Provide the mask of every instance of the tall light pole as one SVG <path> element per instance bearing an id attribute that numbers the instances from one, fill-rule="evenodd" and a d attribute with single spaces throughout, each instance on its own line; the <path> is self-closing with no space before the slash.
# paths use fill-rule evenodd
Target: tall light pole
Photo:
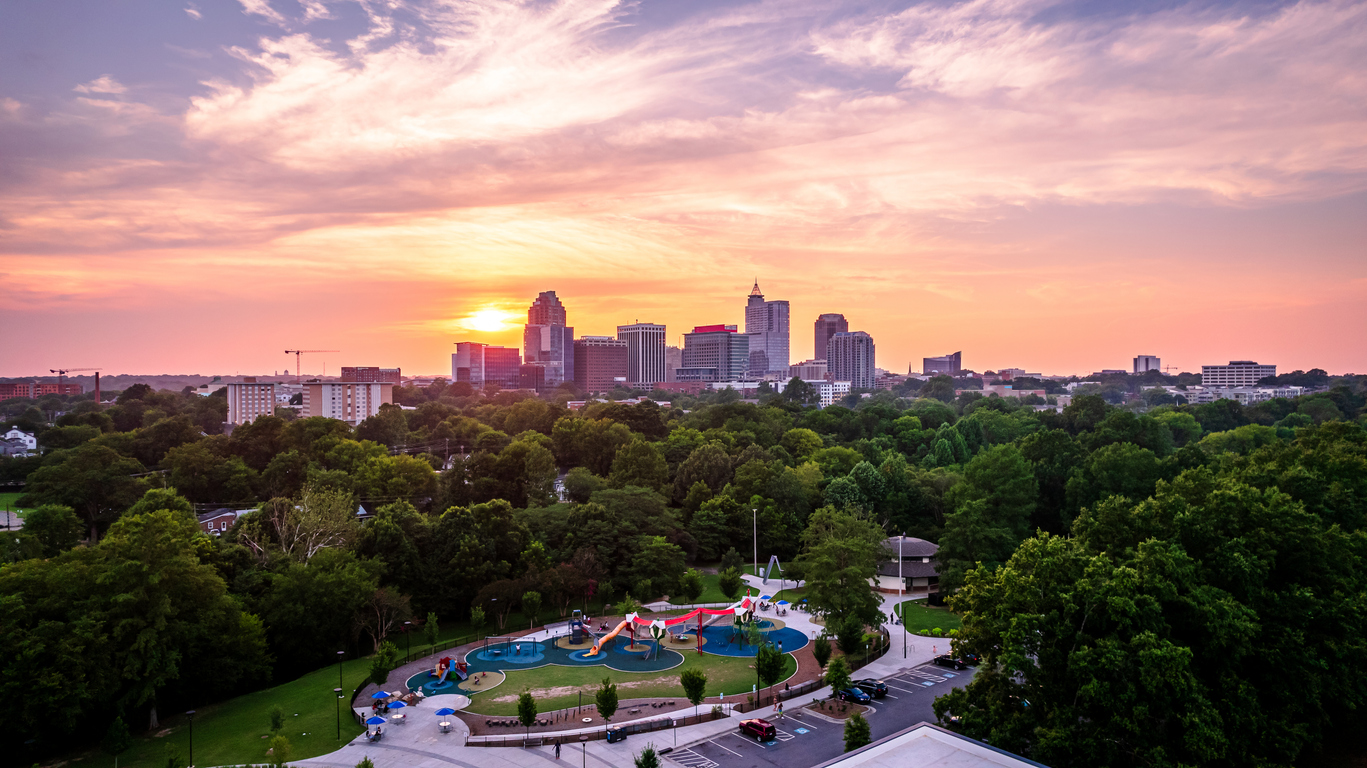
<path id="1" fill-rule="evenodd" d="M 755 574 L 757 577 L 759 574 L 757 548 L 757 508 L 752 508 L 752 533 L 754 544 Z"/>
<path id="2" fill-rule="evenodd" d="M 336 652 L 339 668 L 339 687 L 344 687 L 343 678 L 343 671 L 342 662 L 345 655 L 345 651 L 340 650 Z"/>
<path id="3" fill-rule="evenodd" d="M 904 613 L 903 601 L 903 592 L 905 584 L 903 574 L 903 544 L 905 537 L 905 531 L 899 537 L 899 600 L 897 609 L 904 631 L 904 660 L 907 656 L 906 639 L 906 629 L 904 617 L 900 617 L 900 613 Z"/>
<path id="4" fill-rule="evenodd" d="M 411 621 L 404 621 L 404 629 L 406 641 L 406 654 L 405 663 L 408 663 L 411 659 Z"/>
<path id="5" fill-rule="evenodd" d="M 194 763 L 193 756 L 193 717 L 195 714 L 195 710 L 190 710 L 186 713 L 189 718 L 189 764 L 190 768 L 193 768 Z"/>
<path id="6" fill-rule="evenodd" d="M 337 740 L 340 741 L 340 702 L 342 698 L 343 689 L 340 687 L 334 689 L 336 700 L 336 707 L 335 705 L 337 722 Z"/>

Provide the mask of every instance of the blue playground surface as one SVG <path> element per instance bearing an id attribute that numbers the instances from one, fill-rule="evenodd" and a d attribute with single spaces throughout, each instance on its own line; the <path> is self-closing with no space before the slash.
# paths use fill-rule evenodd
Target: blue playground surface
<path id="1" fill-rule="evenodd" d="M 704 627 L 702 634 L 704 640 L 702 652 L 718 655 L 736 657 L 756 657 L 759 647 L 742 640 L 744 633 L 728 625 Z M 759 627 L 770 642 L 778 643 L 785 654 L 799 650 L 810 641 L 803 632 L 787 628 L 772 629 L 773 623 L 767 620 L 759 620 Z"/>

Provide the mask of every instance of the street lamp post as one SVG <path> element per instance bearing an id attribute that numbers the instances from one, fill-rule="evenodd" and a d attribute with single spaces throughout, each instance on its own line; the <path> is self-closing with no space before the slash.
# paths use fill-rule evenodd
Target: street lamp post
<path id="1" fill-rule="evenodd" d="M 346 652 L 339 650 L 336 654 L 338 659 L 339 669 L 339 687 L 344 687 L 342 662 Z"/>
<path id="2" fill-rule="evenodd" d="M 903 592 L 905 584 L 903 574 L 903 544 L 905 537 L 904 531 L 899 538 L 899 599 L 897 610 L 904 629 L 904 660 L 907 656 L 907 653 L 906 642 L 907 644 L 905 619 L 899 615 L 904 612 L 904 605 Z"/>
<path id="3" fill-rule="evenodd" d="M 406 656 L 405 663 L 411 660 L 411 629 L 412 621 L 404 621 L 404 629 L 406 641 Z"/>
<path id="4" fill-rule="evenodd" d="M 752 508 L 752 536 L 754 544 L 755 576 L 759 575 L 757 547 L 757 508 Z"/>
<path id="5" fill-rule="evenodd" d="M 335 705 L 337 724 L 337 740 L 340 741 L 340 702 L 342 698 L 343 689 L 340 687 L 334 689 L 336 701 Z"/>
<path id="6" fill-rule="evenodd" d="M 189 718 L 189 764 L 190 768 L 193 768 L 194 763 L 193 754 L 193 717 L 195 714 L 195 710 L 189 710 L 186 713 Z"/>

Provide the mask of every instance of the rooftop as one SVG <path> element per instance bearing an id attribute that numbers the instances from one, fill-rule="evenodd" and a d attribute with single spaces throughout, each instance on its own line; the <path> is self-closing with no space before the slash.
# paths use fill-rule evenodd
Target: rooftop
<path id="1" fill-rule="evenodd" d="M 821 764 L 816 768 L 906 768 L 932 766 L 939 768 L 1047 768 L 1041 764 L 926 722 L 922 722 L 864 747 Z"/>

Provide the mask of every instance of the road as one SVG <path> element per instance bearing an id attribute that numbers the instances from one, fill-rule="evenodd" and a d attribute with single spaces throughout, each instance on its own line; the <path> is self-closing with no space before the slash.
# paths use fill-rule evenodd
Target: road
<path id="1" fill-rule="evenodd" d="M 802 768 L 819 764 L 843 754 L 843 723 L 829 721 L 796 709 L 775 723 L 778 733 L 777 741 L 759 743 L 734 731 L 665 755 L 672 763 L 689 768 Z M 888 696 L 873 703 L 874 711 L 867 714 L 874 741 L 922 721 L 935 722 L 932 705 L 935 698 L 954 688 L 966 685 L 977 670 L 954 671 L 926 664 L 896 676 L 883 678 L 890 688 Z"/>

